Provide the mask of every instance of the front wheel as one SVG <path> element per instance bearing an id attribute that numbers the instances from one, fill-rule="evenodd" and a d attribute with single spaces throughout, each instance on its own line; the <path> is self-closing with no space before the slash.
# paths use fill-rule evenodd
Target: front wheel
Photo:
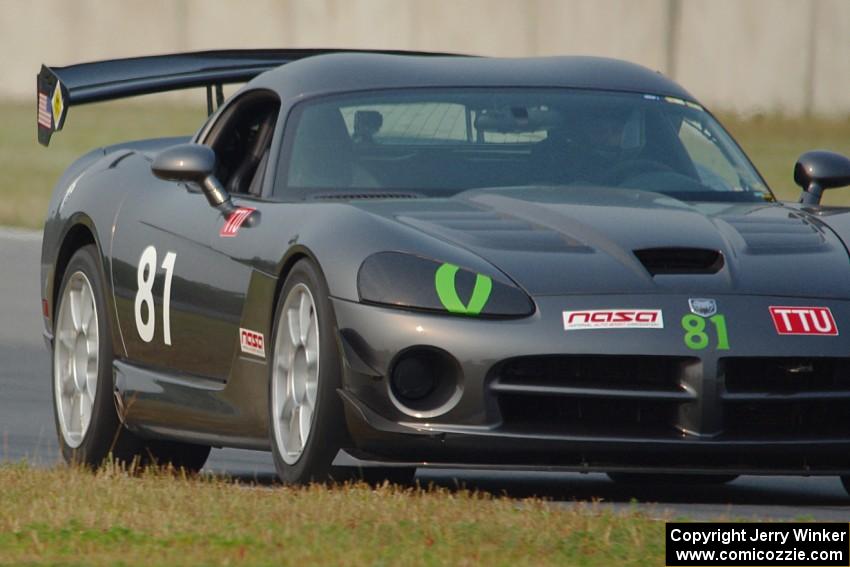
<path id="1" fill-rule="evenodd" d="M 335 471 L 331 464 L 338 451 L 348 439 L 342 404 L 336 390 L 341 386 L 341 358 L 334 334 L 335 322 L 323 277 L 313 263 L 305 259 L 296 263 L 285 281 L 276 310 L 269 387 L 270 439 L 277 472 L 283 483 L 296 484 L 344 479 L 344 471 Z"/>

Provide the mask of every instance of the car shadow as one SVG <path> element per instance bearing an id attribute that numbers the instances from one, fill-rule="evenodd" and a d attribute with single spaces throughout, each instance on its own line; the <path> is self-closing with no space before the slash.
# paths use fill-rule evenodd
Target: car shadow
<path id="1" fill-rule="evenodd" d="M 416 478 L 417 484 L 424 489 L 437 488 L 459 491 L 464 490 L 517 499 L 540 498 L 556 502 L 575 503 L 585 502 L 622 505 L 647 504 L 669 510 L 674 515 L 688 515 L 688 505 L 707 505 L 712 510 L 721 512 L 726 507 L 753 507 L 768 511 L 770 507 L 799 508 L 799 517 L 805 517 L 814 507 L 843 508 L 850 517 L 850 500 L 837 477 L 741 477 L 727 484 L 653 483 L 628 484 L 614 482 L 602 474 L 571 474 L 567 473 L 443 470 L 419 470 Z M 240 483 L 271 487 L 280 484 L 274 472 L 231 474 L 226 476 Z"/>
<path id="2" fill-rule="evenodd" d="M 664 483 L 617 483 L 602 474 L 521 473 L 496 472 L 443 471 L 434 470 L 417 476 L 421 484 L 455 489 L 460 488 L 516 498 L 538 497 L 558 501 L 577 501 L 629 503 L 633 502 L 681 504 L 710 504 L 767 505 L 778 502 L 785 506 L 848 506 L 850 500 L 837 477 L 742 477 L 726 484 Z"/>

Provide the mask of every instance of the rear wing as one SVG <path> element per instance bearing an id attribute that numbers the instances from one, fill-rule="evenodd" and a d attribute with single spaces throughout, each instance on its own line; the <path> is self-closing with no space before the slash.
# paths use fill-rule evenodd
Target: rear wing
<path id="1" fill-rule="evenodd" d="M 334 52 L 362 52 L 415 55 L 449 55 L 445 54 L 398 51 L 381 51 L 322 49 L 258 49 L 211 51 L 109 60 L 53 68 L 43 65 L 37 77 L 37 114 L 38 142 L 47 147 L 54 132 L 62 129 L 70 106 L 154 93 L 206 86 L 208 113 L 213 112 L 213 88 L 216 95 L 216 102 L 219 106 L 223 100 L 221 85 L 246 82 L 262 72 L 305 57 Z"/>

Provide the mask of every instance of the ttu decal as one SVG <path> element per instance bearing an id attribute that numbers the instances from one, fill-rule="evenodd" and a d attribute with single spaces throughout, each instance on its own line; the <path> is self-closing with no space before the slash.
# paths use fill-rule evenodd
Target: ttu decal
<path id="1" fill-rule="evenodd" d="M 264 335 L 261 333 L 247 329 L 240 328 L 240 344 L 242 352 L 263 358 L 265 358 L 265 346 Z"/>
<path id="2" fill-rule="evenodd" d="M 839 334 L 837 325 L 829 307 L 774 306 L 770 306 L 769 310 L 776 330 L 779 335 L 810 335 L 835 336 Z"/>
<path id="3" fill-rule="evenodd" d="M 605 329 L 664 329 L 662 309 L 605 309 L 598 310 L 563 311 L 563 322 L 565 331 L 578 330 Z"/>
<path id="4" fill-rule="evenodd" d="M 237 236 L 239 230 L 242 226 L 255 210 L 255 208 L 239 207 L 230 214 L 220 232 L 220 237 L 233 237 Z"/>

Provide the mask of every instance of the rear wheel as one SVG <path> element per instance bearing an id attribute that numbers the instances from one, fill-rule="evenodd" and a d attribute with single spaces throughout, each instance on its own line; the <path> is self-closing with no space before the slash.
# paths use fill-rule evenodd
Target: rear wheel
<path id="1" fill-rule="evenodd" d="M 112 352 L 111 333 L 97 249 L 92 244 L 79 249 L 70 259 L 59 290 L 54 329 L 53 362 L 53 403 L 55 423 L 61 452 L 66 462 L 98 467 L 111 454 L 116 460 L 127 463 L 171 465 L 193 471 L 199 470 L 206 460 L 210 447 L 167 441 L 147 441 L 136 436 L 122 426 L 113 400 Z"/>
<path id="2" fill-rule="evenodd" d="M 611 472 L 606 475 L 614 482 L 626 484 L 723 484 L 731 482 L 738 478 L 738 475 L 708 474 L 678 474 L 680 475 L 668 474 L 636 473 L 615 473 Z"/>

